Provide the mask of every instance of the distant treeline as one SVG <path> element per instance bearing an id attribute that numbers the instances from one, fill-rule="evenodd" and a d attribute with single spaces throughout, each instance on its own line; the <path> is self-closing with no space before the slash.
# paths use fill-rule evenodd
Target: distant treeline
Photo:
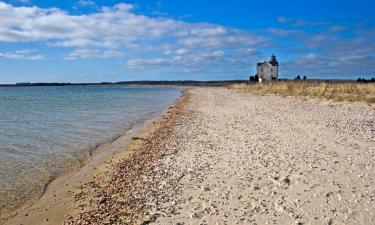
<path id="1" fill-rule="evenodd" d="M 131 81 L 111 82 L 89 83 L 27 83 L 5 84 L 0 84 L 0 86 L 18 86 L 22 87 L 33 86 L 79 86 L 100 85 L 176 85 L 191 86 L 189 85 L 198 86 L 222 86 L 237 83 L 242 83 L 249 82 L 246 80 L 234 80 L 212 81 L 202 81 L 186 80 L 183 80 L 179 81 Z"/>
<path id="2" fill-rule="evenodd" d="M 357 82 L 368 83 L 375 83 L 375 78 L 374 77 L 370 79 L 360 78 L 357 79 Z"/>
<path id="3" fill-rule="evenodd" d="M 5 84 L 0 84 L 0 87 L 13 87 L 17 86 L 21 87 L 36 86 L 78 86 L 101 85 L 167 85 L 190 86 L 224 86 L 234 84 L 253 82 L 256 82 L 256 77 L 250 77 L 250 80 L 233 80 L 211 81 L 202 81 L 188 80 L 166 81 L 131 81 L 111 82 L 89 83 L 27 83 Z M 352 82 L 355 80 L 330 80 L 312 79 L 308 79 L 308 81 L 313 81 L 336 82 Z M 367 79 L 362 78 L 358 78 L 356 82 L 371 83 L 375 82 L 375 78 Z M 304 75 L 302 79 L 298 76 L 291 80 L 307 80 L 307 77 Z M 279 81 L 285 81 L 289 80 L 285 78 L 283 79 L 279 79 Z"/>

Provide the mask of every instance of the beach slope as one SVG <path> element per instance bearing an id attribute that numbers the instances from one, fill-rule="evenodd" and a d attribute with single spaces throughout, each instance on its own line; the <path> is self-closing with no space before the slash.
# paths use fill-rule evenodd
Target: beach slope
<path id="1" fill-rule="evenodd" d="M 307 100 L 269 95 L 265 96 L 258 96 L 222 87 L 193 87 L 185 91 L 181 99 L 175 103 L 159 121 L 133 140 L 124 152 L 133 152 L 124 156 L 112 158 L 103 165 L 104 169 L 97 168 L 90 176 L 90 180 L 70 192 L 71 209 L 67 210 L 59 220 L 52 218 L 40 224 L 62 224 L 56 222 L 65 217 L 65 224 L 285 224 L 373 224 L 375 219 L 375 174 L 374 170 L 375 130 L 375 110 L 360 103 L 333 103 L 325 101 Z M 47 213 L 53 215 L 52 209 Z"/>
<path id="2" fill-rule="evenodd" d="M 166 142 L 163 155 L 156 161 L 154 167 L 146 175 L 154 187 L 147 204 L 153 206 L 145 213 L 144 220 L 150 219 L 156 224 L 373 224 L 375 219 L 375 175 L 374 171 L 375 129 L 375 110 L 351 104 L 338 106 L 323 102 L 273 96 L 258 96 L 222 88 L 197 88 L 192 90 L 190 102 L 186 110 L 190 112 L 175 127 L 173 134 Z"/>

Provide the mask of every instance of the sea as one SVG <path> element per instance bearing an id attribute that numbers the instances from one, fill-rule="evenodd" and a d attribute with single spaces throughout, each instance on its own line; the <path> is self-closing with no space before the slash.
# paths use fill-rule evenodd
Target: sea
<path id="1" fill-rule="evenodd" d="M 26 87 L 0 87 L 0 214 L 13 210 L 22 205 L 29 200 L 37 198 L 42 194 L 47 184 L 63 173 L 77 167 L 81 166 L 85 156 L 103 143 L 107 143 L 130 130 L 136 125 L 153 118 L 169 107 L 180 95 L 182 91 L 178 88 L 155 86 L 123 86 L 119 85 L 99 86 L 60 86 Z"/>

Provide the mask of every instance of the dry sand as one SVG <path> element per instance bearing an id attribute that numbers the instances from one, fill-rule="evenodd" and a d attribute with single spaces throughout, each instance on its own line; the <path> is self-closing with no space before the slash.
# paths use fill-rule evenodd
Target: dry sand
<path id="1" fill-rule="evenodd" d="M 375 224 L 375 173 L 374 169 L 375 131 L 375 109 L 352 104 L 334 105 L 328 103 L 273 96 L 255 96 L 224 88 L 191 88 L 158 123 L 134 140 L 131 146 L 132 154 L 121 155 L 101 165 L 102 169 L 91 173 L 89 181 L 70 191 L 70 209 L 64 217 L 66 224 L 254 224 Z M 52 216 L 45 224 L 60 224 Z"/>
<path id="2" fill-rule="evenodd" d="M 159 158 L 153 170 L 149 175 L 159 190 L 153 201 L 153 210 L 149 210 L 146 214 L 158 214 L 155 224 L 375 224 L 375 174 L 374 170 L 375 130 L 375 111 L 366 107 L 346 106 L 337 106 L 292 98 L 272 96 L 255 96 L 222 88 L 202 88 L 192 90 L 191 104 L 188 106 L 189 116 L 176 126 L 175 131 L 165 149 L 165 155 Z"/>

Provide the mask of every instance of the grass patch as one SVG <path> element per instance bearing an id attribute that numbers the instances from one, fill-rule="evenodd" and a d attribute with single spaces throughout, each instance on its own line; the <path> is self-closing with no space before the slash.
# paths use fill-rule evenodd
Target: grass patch
<path id="1" fill-rule="evenodd" d="M 271 82 L 259 84 L 236 84 L 230 85 L 230 89 L 236 89 L 244 92 L 248 92 L 256 95 L 273 94 L 284 96 L 309 97 L 317 99 L 325 99 L 339 101 L 345 101 L 356 102 L 354 101 L 366 102 L 370 104 L 375 104 L 375 83 L 365 83 L 347 82 L 343 83 L 327 82 L 301 81 L 282 81 L 278 82 Z"/>

